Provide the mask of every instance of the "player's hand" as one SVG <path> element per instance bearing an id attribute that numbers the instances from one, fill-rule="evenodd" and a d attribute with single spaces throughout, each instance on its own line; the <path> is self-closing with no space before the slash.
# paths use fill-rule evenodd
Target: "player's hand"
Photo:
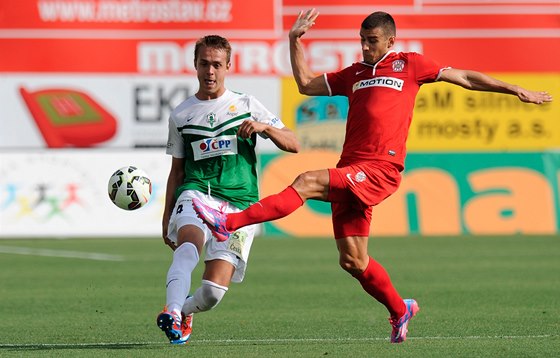
<path id="1" fill-rule="evenodd" d="M 169 246 L 174 252 L 177 247 L 168 237 L 168 233 L 169 219 L 164 219 L 162 222 L 162 236 L 164 243 L 168 246 Z"/>
<path id="2" fill-rule="evenodd" d="M 169 239 L 170 238 L 166 237 L 167 236 L 163 237 L 164 243 L 168 246 L 174 251 L 175 251 L 177 247 L 174 242 Z"/>
<path id="3" fill-rule="evenodd" d="M 545 91 L 538 91 L 540 92 L 535 91 L 521 90 L 518 94 L 518 98 L 523 102 L 528 103 L 541 104 L 547 102 L 551 102 L 552 100 L 552 96 L 548 93 Z"/>
<path id="4" fill-rule="evenodd" d="M 313 7 L 312 9 L 305 11 L 300 11 L 297 19 L 290 30 L 289 35 L 289 39 L 295 39 L 300 37 L 304 34 L 315 24 L 315 20 L 319 14 Z"/>
<path id="5" fill-rule="evenodd" d="M 265 124 L 251 120 L 245 120 L 240 126 L 237 133 L 237 136 L 244 139 L 249 138 L 254 134 L 263 132 L 269 126 Z"/>

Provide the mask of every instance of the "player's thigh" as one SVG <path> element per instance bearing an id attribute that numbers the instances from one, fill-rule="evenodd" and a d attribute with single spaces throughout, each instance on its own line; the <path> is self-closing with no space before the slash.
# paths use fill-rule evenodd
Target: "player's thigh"
<path id="1" fill-rule="evenodd" d="M 320 169 L 322 170 L 309 171 L 298 175 L 292 184 L 292 186 L 300 195 L 304 199 L 308 199 L 327 200 L 329 185 L 329 169 Z"/>
<path id="2" fill-rule="evenodd" d="M 228 240 L 221 242 L 214 240 L 208 240 L 205 247 L 205 262 L 223 261 L 228 263 L 235 269 L 230 281 L 237 282 L 241 282 L 244 277 L 250 252 L 256 229 L 256 225 L 249 225 L 238 230 L 232 234 Z M 219 263 L 213 263 L 218 268 L 223 268 L 225 273 L 219 273 L 223 277 L 229 277 L 227 266 L 222 265 Z M 239 209 L 230 205 L 225 209 L 231 212 L 239 212 Z"/>
<path id="3" fill-rule="evenodd" d="M 340 254 L 341 259 L 350 260 L 363 260 L 368 258 L 368 236 L 347 236 L 349 237 L 341 238 L 336 240 L 336 244 Z"/>
<path id="4" fill-rule="evenodd" d="M 369 234 L 372 216 L 372 207 L 365 206 L 349 191 L 348 201 L 336 202 L 331 202 L 332 222 L 335 239 L 340 239 L 353 236 L 368 237 Z"/>
<path id="5" fill-rule="evenodd" d="M 210 281 L 222 286 L 229 287 L 232 278 L 236 268 L 231 262 L 225 260 L 219 259 L 214 259 L 206 262 L 205 270 L 203 274 L 203 279 Z"/>
<path id="6" fill-rule="evenodd" d="M 208 229 L 197 216 L 192 205 L 192 197 L 202 198 L 203 194 L 197 191 L 191 190 L 186 191 L 182 192 L 177 200 L 169 221 L 168 230 L 168 238 L 177 245 L 187 241 L 194 241 L 195 245 L 200 249 L 209 237 Z"/>
<path id="7" fill-rule="evenodd" d="M 199 255 L 200 255 L 203 247 L 206 240 L 205 237 L 205 233 L 202 228 L 196 225 L 188 224 L 182 226 L 179 228 L 176 243 L 177 247 L 181 245 L 186 242 L 191 243 L 195 245 L 198 251 Z"/>

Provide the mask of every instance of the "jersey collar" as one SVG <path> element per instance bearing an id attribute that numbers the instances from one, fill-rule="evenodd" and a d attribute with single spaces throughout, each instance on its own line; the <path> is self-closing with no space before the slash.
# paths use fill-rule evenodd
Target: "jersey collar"
<path id="1" fill-rule="evenodd" d="M 362 61 L 360 63 L 369 67 L 372 67 L 372 75 L 374 76 L 376 71 L 377 65 L 383 61 L 391 54 L 395 53 L 397 52 L 393 50 L 389 50 L 381 59 L 374 64 L 373 65 Z"/>

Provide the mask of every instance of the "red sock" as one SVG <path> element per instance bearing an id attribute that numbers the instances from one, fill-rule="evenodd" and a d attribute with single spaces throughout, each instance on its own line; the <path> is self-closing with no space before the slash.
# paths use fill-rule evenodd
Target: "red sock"
<path id="1" fill-rule="evenodd" d="M 280 193 L 271 195 L 262 199 L 241 212 L 228 214 L 226 224 L 226 228 L 232 232 L 242 227 L 249 225 L 278 219 L 287 216 L 298 208 L 302 206 L 304 202 L 297 192 L 292 186 L 289 186 Z"/>
<path id="2" fill-rule="evenodd" d="M 392 284 L 389 276 L 385 269 L 377 262 L 370 257 L 369 259 L 369 263 L 365 271 L 360 274 L 354 276 L 361 284 L 364 289 L 368 293 L 387 308 L 391 316 L 398 319 L 406 313 L 406 306 L 398 293 Z"/>

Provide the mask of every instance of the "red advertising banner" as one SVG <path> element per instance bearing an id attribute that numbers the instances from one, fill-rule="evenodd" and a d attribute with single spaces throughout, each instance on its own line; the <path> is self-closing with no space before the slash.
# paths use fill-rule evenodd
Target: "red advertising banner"
<path id="1" fill-rule="evenodd" d="M 31 39 L 23 41 L 19 39 L 0 39 L 0 71 L 6 72 L 121 73 L 165 74 L 194 73 L 193 58 L 194 39 L 189 41 L 172 39 L 166 40 L 98 39 Z M 459 39 L 414 39 L 397 41 L 395 48 L 399 51 L 413 51 L 423 53 L 443 65 L 458 68 L 468 68 L 492 72 L 555 72 L 559 71 L 560 41 L 546 38 L 535 38 L 530 40 L 519 38 L 486 38 L 480 39 L 463 38 Z M 230 39 L 233 47 L 233 66 L 230 73 L 235 74 L 262 75 L 290 75 L 287 40 L 246 40 Z M 359 39 L 318 39 L 305 41 L 309 61 L 317 73 L 335 71 L 361 59 L 361 53 Z"/>
<path id="2" fill-rule="evenodd" d="M 222 0 L 84 0 L 80 1 L 60 0 L 0 0 L 0 72 L 127 73 L 158 74 L 192 73 L 192 47 L 195 40 L 209 32 L 229 37 L 234 48 L 233 74 L 264 75 L 290 75 L 286 34 L 300 10 L 316 6 L 321 14 L 312 30 L 305 37 L 309 62 L 318 73 L 338 70 L 361 59 L 358 31 L 362 20 L 370 11 L 383 10 L 392 13 L 397 23 L 397 51 L 417 51 L 433 58 L 443 65 L 487 71 L 548 73 L 557 71 L 560 55 L 560 4 L 557 0 L 519 1 L 489 5 L 487 1 L 426 0 L 422 1 L 377 1 L 373 7 L 368 0 L 318 0 L 314 1 L 292 0 L 250 0 L 244 1 Z"/>
<path id="3" fill-rule="evenodd" d="M 276 30 L 281 9 L 274 0 L 246 0 L 242 1 L 226 0 L 184 0 L 180 1 L 166 0 L 84 0 L 80 1 L 62 0 L 0 0 L 0 28 L 19 30 L 47 30 L 51 29 L 88 30 L 100 29 L 109 30 L 183 30 L 216 31 L 224 30 L 267 31 Z"/>

